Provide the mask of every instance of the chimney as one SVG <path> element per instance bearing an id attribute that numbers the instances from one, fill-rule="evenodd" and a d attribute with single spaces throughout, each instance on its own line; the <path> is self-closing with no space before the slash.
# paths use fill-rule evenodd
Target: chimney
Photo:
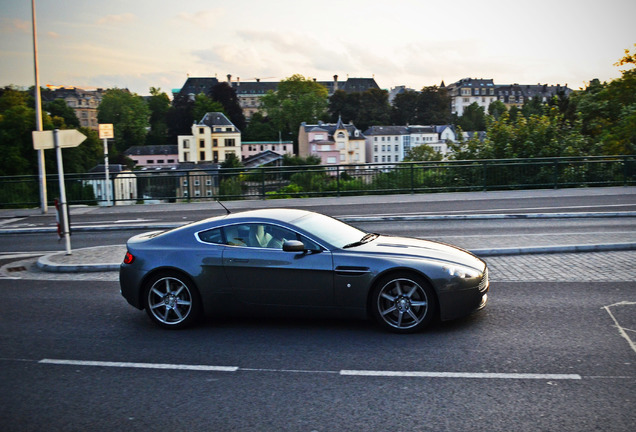
<path id="1" fill-rule="evenodd" d="M 237 87 L 241 86 L 240 85 L 240 77 L 237 77 Z"/>
<path id="2" fill-rule="evenodd" d="M 338 76 L 337 74 L 333 76 L 334 80 L 334 92 L 338 90 Z"/>
<path id="3" fill-rule="evenodd" d="M 228 73 L 227 78 L 228 83 L 231 83 L 231 79 L 232 75 L 230 73 L 229 75 Z"/>

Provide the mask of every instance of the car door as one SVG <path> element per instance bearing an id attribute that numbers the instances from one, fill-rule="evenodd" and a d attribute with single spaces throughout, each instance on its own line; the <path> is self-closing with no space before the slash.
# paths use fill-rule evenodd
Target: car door
<path id="1" fill-rule="evenodd" d="M 274 224 L 255 223 L 234 225 L 226 228 L 227 247 L 223 250 L 223 265 L 233 293 L 236 298 L 244 303 L 267 305 L 298 306 L 315 306 L 319 307 L 332 306 L 334 301 L 333 282 L 333 263 L 331 253 L 310 240 L 286 228 Z M 315 250 L 311 252 L 286 252 L 282 250 L 282 245 L 285 240 L 299 240 Z"/>

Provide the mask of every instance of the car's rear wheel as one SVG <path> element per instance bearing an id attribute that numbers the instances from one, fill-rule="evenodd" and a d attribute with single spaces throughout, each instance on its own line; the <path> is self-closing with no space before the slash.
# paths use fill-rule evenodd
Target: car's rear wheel
<path id="1" fill-rule="evenodd" d="M 161 327 L 173 329 L 179 329 L 187 327 L 193 324 L 200 315 L 201 307 L 199 296 L 194 284 L 186 276 L 175 273 L 161 273 L 152 278 L 146 285 L 145 296 L 145 308 L 147 313 L 152 320 Z"/>
<path id="2" fill-rule="evenodd" d="M 410 333 L 420 331 L 429 324 L 435 314 L 437 307 L 434 291 L 426 281 L 419 277 L 407 274 L 395 274 L 384 278 L 376 284 L 371 300 L 371 311 L 378 323 L 387 329 L 399 333 Z"/>

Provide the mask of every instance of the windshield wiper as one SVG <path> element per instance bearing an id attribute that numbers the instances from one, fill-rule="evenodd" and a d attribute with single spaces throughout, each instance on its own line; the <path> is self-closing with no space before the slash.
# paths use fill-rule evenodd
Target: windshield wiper
<path id="1" fill-rule="evenodd" d="M 363 244 L 367 243 L 375 239 L 380 235 L 378 234 L 373 233 L 369 233 L 364 236 L 359 241 L 348 244 L 342 247 L 345 248 L 349 248 L 359 246 Z"/>

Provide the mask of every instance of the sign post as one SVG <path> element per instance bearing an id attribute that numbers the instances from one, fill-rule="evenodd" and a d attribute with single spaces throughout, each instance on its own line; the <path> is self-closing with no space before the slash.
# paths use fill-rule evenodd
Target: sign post
<path id="1" fill-rule="evenodd" d="M 66 147 L 75 147 L 82 143 L 87 137 L 77 130 L 60 130 L 56 129 L 53 131 L 32 131 L 33 145 L 35 150 L 41 150 L 55 148 L 57 160 L 58 176 L 60 193 L 61 223 L 61 234 L 65 241 L 66 254 L 71 256 L 70 227 L 65 187 L 61 148 Z"/>
<path id="2" fill-rule="evenodd" d="M 110 189 L 109 168 L 108 145 L 107 139 L 114 138 L 113 124 L 98 124 L 99 135 L 99 139 L 103 139 L 104 148 L 105 170 L 105 194 L 107 203 L 107 207 L 111 205 L 110 200 Z"/>

